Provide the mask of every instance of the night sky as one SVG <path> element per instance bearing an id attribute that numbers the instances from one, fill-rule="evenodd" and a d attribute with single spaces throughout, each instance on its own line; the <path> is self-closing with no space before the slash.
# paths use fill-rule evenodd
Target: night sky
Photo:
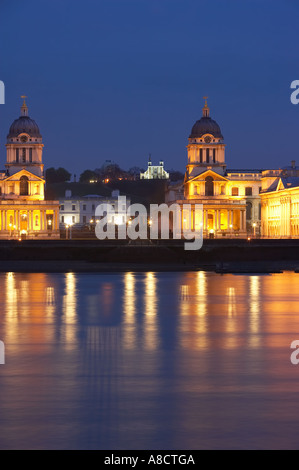
<path id="1" fill-rule="evenodd" d="M 11 122 L 18 117 L 22 94 L 28 95 L 29 115 L 39 124 L 45 143 L 44 159 L 45 167 L 62 166 L 79 175 L 84 169 L 100 167 L 106 159 L 111 159 L 125 169 L 135 166 L 145 166 L 150 152 L 155 163 L 164 158 L 166 167 L 184 171 L 187 161 L 186 144 L 193 124 L 202 114 L 203 96 L 207 94 L 212 117 L 219 123 L 226 142 L 226 160 L 229 168 L 277 168 L 288 164 L 293 158 L 299 162 L 298 137 L 299 107 L 290 103 L 290 83 L 299 77 L 298 65 L 299 31 L 298 25 L 299 5 L 297 0 L 206 0 L 84 0 L 0 0 L 0 79 L 6 84 L 6 104 L 0 107 L 0 168 L 5 166 L 5 140 Z"/>

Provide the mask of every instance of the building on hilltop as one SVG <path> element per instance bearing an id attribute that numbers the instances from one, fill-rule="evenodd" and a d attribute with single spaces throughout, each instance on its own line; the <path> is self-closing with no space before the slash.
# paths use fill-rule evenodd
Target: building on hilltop
<path id="1" fill-rule="evenodd" d="M 151 156 L 149 158 L 147 170 L 143 173 L 140 173 L 140 178 L 141 180 L 146 179 L 144 180 L 161 179 L 169 179 L 170 176 L 168 172 L 165 171 L 164 166 L 164 162 L 161 160 L 157 166 L 152 165 Z"/>
<path id="2" fill-rule="evenodd" d="M 35 121 L 29 117 L 25 97 L 21 97 L 24 99 L 20 117 L 14 121 L 10 128 L 6 145 L 7 156 L 5 168 L 0 174 L 0 238 L 4 239 L 11 238 L 59 238 L 59 201 L 45 201 L 44 190 L 45 183 L 42 156 L 44 144 L 39 128 Z"/>

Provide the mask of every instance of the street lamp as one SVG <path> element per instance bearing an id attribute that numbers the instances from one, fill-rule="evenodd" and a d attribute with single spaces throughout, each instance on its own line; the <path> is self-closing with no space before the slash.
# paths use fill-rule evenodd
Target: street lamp
<path id="1" fill-rule="evenodd" d="M 66 239 L 68 239 L 68 231 L 69 225 L 67 224 L 65 225 L 66 229 Z"/>
<path id="2" fill-rule="evenodd" d="M 12 234 L 12 225 L 10 222 L 9 226 L 10 230 L 10 238 Z"/>

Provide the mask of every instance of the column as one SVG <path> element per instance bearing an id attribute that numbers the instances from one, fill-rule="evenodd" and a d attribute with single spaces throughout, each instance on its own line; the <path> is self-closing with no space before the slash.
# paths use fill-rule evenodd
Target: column
<path id="1" fill-rule="evenodd" d="M 27 214 L 27 218 L 28 222 L 27 223 L 27 227 L 28 231 L 31 231 L 32 230 L 31 225 L 31 210 L 28 210 Z"/>
<path id="2" fill-rule="evenodd" d="M 221 210 L 219 210 L 218 213 L 218 228 L 221 232 Z"/>
<path id="3" fill-rule="evenodd" d="M 59 210 L 57 209 L 55 209 L 55 230 L 59 230 Z"/>
<path id="4" fill-rule="evenodd" d="M 46 215 L 46 210 L 44 210 L 44 230 L 47 230 L 47 225 L 46 220 L 47 222 Z"/>
<path id="5" fill-rule="evenodd" d="M 206 209 L 205 214 L 205 229 L 208 230 L 208 212 Z"/>

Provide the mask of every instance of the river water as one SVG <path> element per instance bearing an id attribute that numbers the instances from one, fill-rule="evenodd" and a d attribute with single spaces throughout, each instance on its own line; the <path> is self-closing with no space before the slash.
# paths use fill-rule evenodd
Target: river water
<path id="1" fill-rule="evenodd" d="M 0 338 L 5 344 L 5 365 L 0 365 L 0 449 L 149 449 L 186 449 L 299 448 L 299 367 L 291 364 L 291 342 L 299 338 L 299 274 L 288 272 L 270 275 L 223 275 L 201 272 L 179 273 L 144 273 L 93 274 L 0 274 Z"/>

